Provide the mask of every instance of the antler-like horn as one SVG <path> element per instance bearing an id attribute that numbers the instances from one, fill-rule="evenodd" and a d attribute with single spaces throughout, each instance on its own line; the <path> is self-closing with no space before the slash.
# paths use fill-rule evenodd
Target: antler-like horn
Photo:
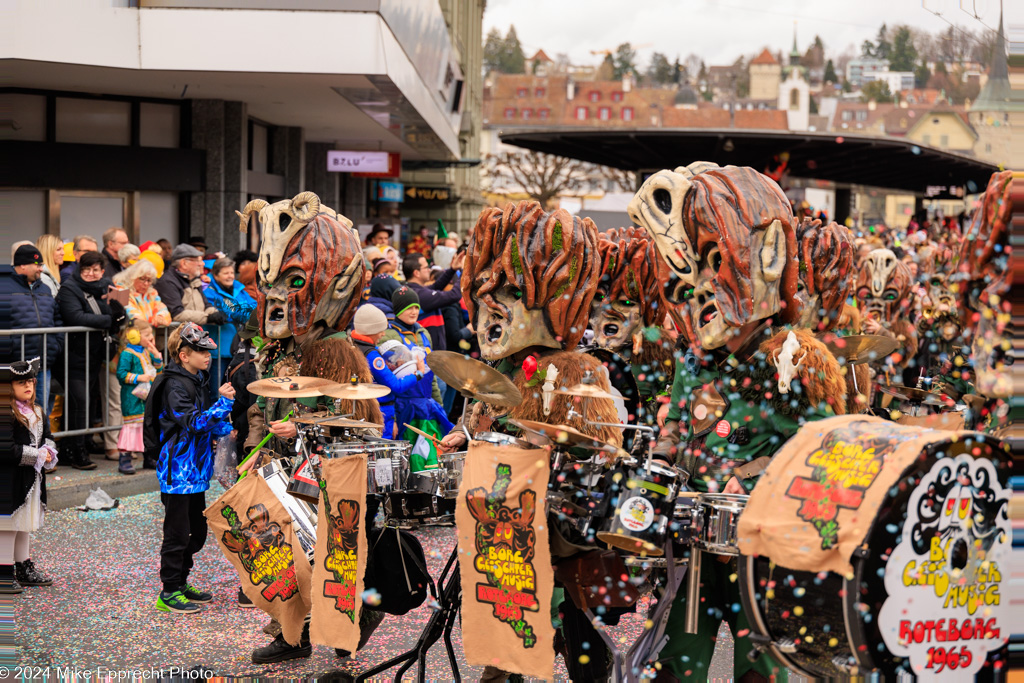
<path id="1" fill-rule="evenodd" d="M 239 231 L 244 233 L 248 231 L 248 225 L 250 217 L 253 212 L 257 213 L 267 206 L 268 202 L 263 199 L 254 199 L 247 203 L 243 210 L 234 212 L 240 217 Z"/>
<path id="2" fill-rule="evenodd" d="M 308 191 L 297 194 L 292 200 L 292 210 L 295 221 L 305 224 L 309 222 L 319 214 L 320 210 L 320 199 L 315 193 Z"/>

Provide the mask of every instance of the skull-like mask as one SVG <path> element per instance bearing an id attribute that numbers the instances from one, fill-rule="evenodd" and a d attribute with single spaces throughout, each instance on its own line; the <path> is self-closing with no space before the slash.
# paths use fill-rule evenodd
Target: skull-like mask
<path id="1" fill-rule="evenodd" d="M 243 230 L 247 227 L 249 215 L 257 210 L 261 227 L 261 244 L 258 267 L 257 300 L 262 336 L 267 339 L 303 338 L 317 322 L 326 330 L 346 329 L 358 305 L 365 267 L 358 238 L 351 228 L 351 221 L 320 204 L 316 194 L 304 191 L 293 199 L 270 204 L 256 199 L 239 214 Z"/>
<path id="2" fill-rule="evenodd" d="M 750 168 L 729 166 L 722 168 L 704 161 L 670 171 L 664 170 L 649 177 L 629 205 L 629 216 L 653 238 L 658 252 L 673 272 L 665 293 L 689 341 L 707 350 L 722 347 L 747 324 L 776 315 L 789 323 L 798 313 L 794 298 L 797 288 L 795 222 L 787 198 L 772 180 Z"/>
<path id="3" fill-rule="evenodd" d="M 858 304 L 865 316 L 890 324 L 903 317 L 902 311 L 909 308 L 913 281 L 910 273 L 905 264 L 899 261 L 890 249 L 875 249 L 867 255 L 860 268 L 856 290 Z"/>
<path id="4" fill-rule="evenodd" d="M 596 228 L 590 219 L 582 219 L 562 210 L 545 214 L 539 203 L 523 201 L 500 210 L 491 207 L 482 212 L 471 234 L 462 281 L 463 298 L 474 324 L 482 357 L 487 360 L 505 358 L 530 347 L 573 348 L 583 336 L 600 269 Z"/>
<path id="5" fill-rule="evenodd" d="M 602 274 L 591 309 L 590 324 L 594 332 L 594 342 L 596 346 L 629 356 L 634 337 L 640 334 L 644 325 L 657 325 L 664 316 L 665 309 L 661 304 L 664 263 L 657 255 L 653 243 L 642 229 L 623 228 L 610 230 L 600 235 L 598 245 L 602 261 Z"/>

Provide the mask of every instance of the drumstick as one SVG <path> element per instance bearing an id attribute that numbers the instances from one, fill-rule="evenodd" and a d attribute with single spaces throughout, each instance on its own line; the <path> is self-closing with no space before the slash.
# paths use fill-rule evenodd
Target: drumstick
<path id="1" fill-rule="evenodd" d="M 406 423 L 404 426 L 409 429 L 422 436 L 428 439 L 434 443 L 435 447 L 441 448 L 441 442 L 435 437 Z"/>
<path id="2" fill-rule="evenodd" d="M 273 436 L 273 433 L 268 431 L 268 433 L 254 449 L 249 454 L 235 469 L 241 472 L 239 479 L 244 478 L 249 470 L 242 472 L 241 471 L 242 466 L 252 458 L 262 447 L 266 445 Z M 294 408 L 280 421 L 287 422 L 294 413 Z"/>

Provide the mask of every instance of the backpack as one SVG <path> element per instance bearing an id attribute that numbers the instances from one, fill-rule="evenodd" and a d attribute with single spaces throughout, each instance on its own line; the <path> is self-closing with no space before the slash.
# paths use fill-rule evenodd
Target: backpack
<path id="1" fill-rule="evenodd" d="M 412 533 L 392 527 L 370 529 L 367 533 L 370 551 L 364 577 L 364 588 L 377 590 L 381 601 L 374 609 L 391 615 L 403 615 L 421 605 L 426 599 L 431 581 L 426 566 L 426 561 L 422 545 Z"/>
<path id="2" fill-rule="evenodd" d="M 153 381 L 145 406 L 143 424 L 144 462 L 156 462 L 159 458 L 163 446 L 176 436 L 181 430 L 180 426 L 176 426 L 169 430 L 167 434 L 161 435 L 160 416 L 163 407 L 162 403 L 163 387 L 170 376 L 165 373 L 160 373 Z M 195 396 L 195 387 L 190 383 L 184 383 L 193 400 Z"/>

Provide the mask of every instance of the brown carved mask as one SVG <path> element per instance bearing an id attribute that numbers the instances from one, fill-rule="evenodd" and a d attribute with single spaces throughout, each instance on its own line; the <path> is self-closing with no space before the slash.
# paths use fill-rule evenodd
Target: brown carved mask
<path id="1" fill-rule="evenodd" d="M 260 278 L 257 289 L 258 316 L 261 322 L 261 335 L 266 339 L 282 339 L 293 336 L 302 338 L 317 324 L 330 331 L 346 329 L 359 305 L 365 269 L 358 238 L 352 230 L 337 219 L 321 213 L 296 231 L 281 252 L 276 276 L 271 281 Z"/>
<path id="2" fill-rule="evenodd" d="M 804 218 L 797 228 L 797 236 L 799 259 L 799 279 L 797 295 L 800 310 L 799 325 L 819 332 L 833 328 L 837 323 L 845 301 L 852 291 L 855 283 L 853 236 L 849 229 L 834 222 L 824 226 L 816 219 Z"/>
<path id="3" fill-rule="evenodd" d="M 910 308 L 913 279 L 907 266 L 898 260 L 890 249 L 875 249 L 867 255 L 860 267 L 856 290 L 858 305 L 865 317 L 871 317 L 881 321 L 891 323 L 904 316 L 904 311 Z"/>
<path id="4" fill-rule="evenodd" d="M 462 289 L 469 316 L 473 320 L 482 357 L 487 360 L 505 358 L 532 346 L 562 349 L 573 349 L 583 336 L 600 272 L 596 227 L 590 219 L 577 217 L 563 210 L 546 213 L 537 202 L 524 201 L 499 209 L 487 208 L 481 214 L 471 234 L 462 279 Z"/>
<path id="5" fill-rule="evenodd" d="M 956 284 L 967 327 L 971 332 L 976 387 L 980 394 L 992 397 L 1009 397 L 1013 389 L 1013 381 L 1004 361 L 1012 348 L 1005 328 L 1011 322 L 1009 225 L 1013 212 L 1013 171 L 1001 171 L 993 174 L 962 242 Z"/>
<path id="6" fill-rule="evenodd" d="M 616 351 L 629 348 L 635 335 L 640 333 L 643 326 L 660 325 L 666 310 L 663 298 L 664 281 L 667 277 L 667 268 L 655 251 L 653 242 L 642 229 L 630 227 L 610 230 L 599 235 L 598 247 L 602 262 L 602 272 L 595 298 L 591 306 L 590 325 L 594 332 L 594 342 L 596 346 Z"/>
<path id="7" fill-rule="evenodd" d="M 630 203 L 629 216 L 653 238 L 658 252 L 673 272 L 665 292 L 689 342 L 707 350 L 722 347 L 747 324 L 773 316 L 789 323 L 796 319 L 797 266 L 796 225 L 788 200 L 774 181 L 749 167 L 721 167 L 705 162 L 697 162 L 687 167 L 661 171 L 649 177 Z"/>

